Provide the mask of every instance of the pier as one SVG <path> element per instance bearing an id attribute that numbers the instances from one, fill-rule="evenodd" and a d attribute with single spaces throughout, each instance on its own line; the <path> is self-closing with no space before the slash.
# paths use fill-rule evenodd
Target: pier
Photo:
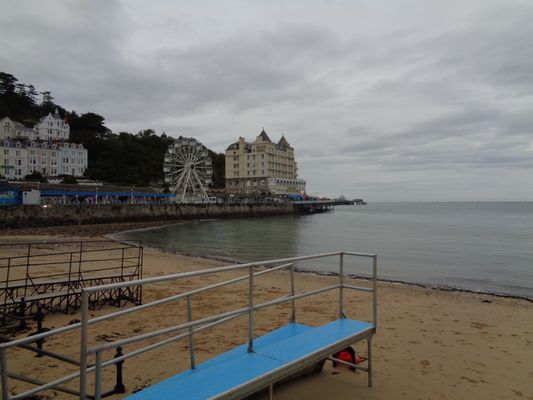
<path id="1" fill-rule="evenodd" d="M 303 213 L 319 213 L 328 211 L 339 205 L 367 205 L 362 199 L 354 199 L 352 200 L 344 199 L 324 200 L 316 199 L 311 200 L 300 200 L 292 201 L 293 208 L 297 211 Z"/>

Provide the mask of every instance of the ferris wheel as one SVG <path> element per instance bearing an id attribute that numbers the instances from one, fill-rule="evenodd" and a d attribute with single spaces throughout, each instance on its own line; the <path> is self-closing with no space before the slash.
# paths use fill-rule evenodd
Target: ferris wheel
<path id="1" fill-rule="evenodd" d="M 208 186 L 211 182 L 212 172 L 212 162 L 206 147 L 193 138 L 188 138 L 180 137 L 169 146 L 165 155 L 163 168 L 165 176 L 165 180 L 169 185 L 170 191 L 176 194 L 176 202 L 183 203 L 203 203 L 207 202 L 208 198 L 207 192 Z"/>

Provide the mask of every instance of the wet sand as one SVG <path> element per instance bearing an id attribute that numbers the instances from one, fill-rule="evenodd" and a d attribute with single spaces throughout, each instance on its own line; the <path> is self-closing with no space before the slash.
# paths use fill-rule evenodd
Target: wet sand
<path id="1" fill-rule="evenodd" d="M 533 303 L 524 300 L 503 298 L 481 294 L 451 292 L 385 282 L 378 284 L 378 329 L 374 339 L 374 388 L 368 388 L 365 373 L 332 368 L 328 362 L 323 372 L 276 386 L 275 399 L 312 399 L 335 398 L 380 399 L 533 399 Z M 186 318 L 186 302 L 178 302 L 135 313 L 91 327 L 89 334 L 92 346 L 184 322 Z M 127 393 L 162 380 L 188 367 L 189 361 L 187 341 L 182 340 L 126 361 L 124 375 Z M 196 339 L 197 358 L 200 362 L 246 341 L 247 319 L 242 317 L 202 333 Z M 144 267 L 145 277 L 195 270 L 224 265 L 220 261 L 200 259 L 145 249 Z M 246 282 L 193 297 L 193 316 L 200 318 L 247 305 Z M 8 352 L 8 370 L 29 375 L 40 380 L 51 380 L 76 370 L 54 360 L 37 358 L 27 351 L 16 349 Z M 297 301 L 297 321 L 311 325 L 319 325 L 336 318 L 338 295 L 336 291 Z M 236 271 L 190 279 L 147 286 L 143 290 L 143 303 L 244 274 Z M 283 270 L 263 275 L 257 279 L 257 302 L 270 300 L 289 293 L 289 274 Z M 255 334 L 259 335 L 287 323 L 290 316 L 290 304 L 285 304 L 257 313 Z M 0 237 L 0 242 L 15 241 L 82 239 L 66 228 L 50 228 L 36 233 L 46 236 L 28 236 L 28 232 L 19 231 Z M 75 358 L 79 357 L 79 332 L 73 332 L 50 338 L 43 347 Z M 364 319 L 370 317 L 370 296 L 365 293 L 350 293 L 346 297 L 346 313 L 349 318 Z M 297 273 L 297 291 L 301 292 L 336 283 L 337 278 Z M 114 227 L 74 227 L 87 238 L 127 228 L 122 224 Z M 46 316 L 45 327 L 58 327 L 79 318 L 79 315 L 54 314 Z M 114 368 L 105 368 L 104 373 L 104 392 L 114 386 Z M 10 389 L 18 392 L 30 386 L 13 380 Z M 95 316 L 117 311 L 116 306 L 90 312 Z M 46 398 L 73 398 L 49 390 Z M 354 348 L 364 356 L 366 344 L 361 343 Z M 138 344 L 125 347 L 126 352 L 136 349 Z M 357 285 L 368 285 L 368 281 L 356 281 Z M 105 354 L 104 359 L 114 356 L 112 351 Z M 75 383 L 65 386 L 76 387 Z"/>

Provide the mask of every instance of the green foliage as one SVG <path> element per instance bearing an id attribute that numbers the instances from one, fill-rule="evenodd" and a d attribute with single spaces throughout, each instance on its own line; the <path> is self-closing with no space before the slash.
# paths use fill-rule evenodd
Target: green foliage
<path id="1" fill-rule="evenodd" d="M 69 175 L 66 175 L 62 177 L 61 184 L 76 184 L 78 183 L 77 179 L 73 176 Z"/>
<path id="2" fill-rule="evenodd" d="M 212 162 L 213 169 L 212 184 L 212 188 L 219 189 L 225 187 L 225 155 L 222 153 L 216 153 L 210 150 L 209 149 L 209 154 L 211 158 Z"/>
<path id="3" fill-rule="evenodd" d="M 26 175 L 24 178 L 24 180 L 34 182 L 46 183 L 48 182 L 47 178 L 43 176 L 40 172 L 36 171 L 35 171 L 30 174 Z"/>
<path id="4" fill-rule="evenodd" d="M 153 129 L 146 129 L 133 134 L 127 132 L 113 133 L 105 125 L 105 117 L 89 112 L 80 115 L 75 111 L 68 112 L 60 106 L 54 103 L 54 99 L 49 91 L 39 92 L 42 96 L 39 103 L 38 93 L 33 85 L 28 85 L 21 83 L 12 75 L 0 71 L 0 118 L 7 116 L 26 125 L 31 127 L 43 116 L 58 109 L 61 115 L 66 118 L 70 126 L 70 141 L 82 144 L 88 151 L 88 168 L 85 173 L 87 177 L 118 185 L 130 185 L 145 186 L 151 184 L 163 184 L 163 159 L 168 146 L 173 140 L 164 133 L 159 137 Z M 224 155 L 209 151 L 213 164 L 213 188 L 224 188 Z"/>

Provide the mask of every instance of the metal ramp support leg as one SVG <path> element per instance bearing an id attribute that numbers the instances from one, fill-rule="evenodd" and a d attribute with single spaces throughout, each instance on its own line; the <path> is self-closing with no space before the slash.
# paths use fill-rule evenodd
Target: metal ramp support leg
<path id="1" fill-rule="evenodd" d="M 374 335 L 370 335 L 367 339 L 367 344 L 368 350 L 367 348 L 368 364 L 367 366 L 368 370 L 368 387 L 372 387 L 372 336 Z"/>

